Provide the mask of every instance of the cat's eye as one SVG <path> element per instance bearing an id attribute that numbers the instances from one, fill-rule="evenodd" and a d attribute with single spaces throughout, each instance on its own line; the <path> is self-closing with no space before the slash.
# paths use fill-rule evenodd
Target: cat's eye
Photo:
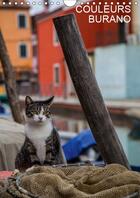
<path id="1" fill-rule="evenodd" d="M 30 111 L 28 112 L 27 110 L 26 114 L 28 117 L 32 117 L 33 115 L 34 114 Z"/>
<path id="2" fill-rule="evenodd" d="M 37 113 L 35 111 L 31 111 L 32 116 L 33 115 Z"/>
<path id="3" fill-rule="evenodd" d="M 40 112 L 41 111 L 37 108 L 34 108 L 31 110 L 32 114 L 39 114 Z"/>
<path id="4" fill-rule="evenodd" d="M 35 114 L 39 114 L 39 112 L 34 110 L 32 113 Z"/>
<path id="5" fill-rule="evenodd" d="M 47 118 L 50 118 L 50 113 L 51 112 L 47 111 L 43 113 Z"/>

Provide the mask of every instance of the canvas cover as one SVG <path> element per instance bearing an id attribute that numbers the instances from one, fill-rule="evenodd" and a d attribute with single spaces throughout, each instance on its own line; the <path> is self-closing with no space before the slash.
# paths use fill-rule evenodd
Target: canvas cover
<path id="1" fill-rule="evenodd" d="M 113 164 L 105 167 L 86 166 L 64 167 L 58 168 L 48 167 L 34 167 L 29 170 L 24 174 L 18 174 L 18 176 L 15 176 L 4 183 L 5 182 L 0 182 L 0 197 L 3 198 L 36 198 L 34 197 L 43 198 L 88 198 L 123 198 L 134 193 L 140 193 L 140 175 L 139 173 L 127 170 L 124 166 Z"/>

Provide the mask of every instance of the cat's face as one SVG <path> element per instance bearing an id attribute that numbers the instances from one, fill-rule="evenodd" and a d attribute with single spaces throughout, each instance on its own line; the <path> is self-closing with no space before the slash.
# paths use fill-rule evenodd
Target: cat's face
<path id="1" fill-rule="evenodd" d="M 50 107 L 52 103 L 54 96 L 53 96 L 47 100 L 43 101 L 33 101 L 31 97 L 30 96 L 26 96 L 25 101 L 25 109 L 26 117 L 31 121 L 33 121 L 39 123 L 43 123 L 48 119 L 49 119 L 51 115 L 50 112 Z"/>

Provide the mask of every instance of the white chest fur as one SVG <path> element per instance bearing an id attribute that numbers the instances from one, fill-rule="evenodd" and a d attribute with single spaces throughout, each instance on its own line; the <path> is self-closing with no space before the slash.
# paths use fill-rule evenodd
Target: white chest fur
<path id="1" fill-rule="evenodd" d="M 43 163 L 45 159 L 46 151 L 45 140 L 50 136 L 53 129 L 52 122 L 49 120 L 44 123 L 42 124 L 27 123 L 25 126 L 25 133 L 30 140 L 31 140 L 35 147 L 37 151 L 37 155 L 41 163 Z"/>

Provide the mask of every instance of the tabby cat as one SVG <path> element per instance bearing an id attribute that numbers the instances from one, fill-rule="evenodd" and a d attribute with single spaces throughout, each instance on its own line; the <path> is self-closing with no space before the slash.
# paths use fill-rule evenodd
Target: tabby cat
<path id="1" fill-rule="evenodd" d="M 66 162 L 62 148 L 60 143 L 60 139 L 57 131 L 54 127 L 52 121 L 50 110 L 50 107 L 52 103 L 54 97 L 52 97 L 45 101 L 33 101 L 31 97 L 30 96 L 26 96 L 25 101 L 25 112 L 26 116 L 25 133 L 25 141 L 20 151 L 17 155 L 15 162 L 15 167 L 20 170 L 23 171 L 28 168 L 29 168 L 34 165 L 48 165 L 65 164 Z"/>

